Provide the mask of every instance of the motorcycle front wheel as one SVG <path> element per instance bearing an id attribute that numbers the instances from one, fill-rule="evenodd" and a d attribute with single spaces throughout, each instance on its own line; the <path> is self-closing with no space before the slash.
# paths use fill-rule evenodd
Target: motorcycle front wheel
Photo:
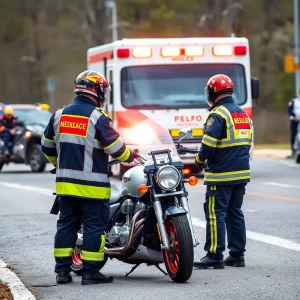
<path id="1" fill-rule="evenodd" d="M 166 230 L 168 237 L 170 247 L 170 251 L 164 251 L 164 259 L 166 268 L 170 277 L 174 282 L 181 283 L 186 282 L 190 277 L 192 273 L 193 269 L 194 255 L 194 251 L 192 237 L 187 217 L 184 215 L 178 215 L 174 216 L 169 216 L 165 223 Z"/>

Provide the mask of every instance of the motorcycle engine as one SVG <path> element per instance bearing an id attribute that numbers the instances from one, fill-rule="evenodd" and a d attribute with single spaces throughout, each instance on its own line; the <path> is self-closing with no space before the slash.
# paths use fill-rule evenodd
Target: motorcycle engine
<path id="1" fill-rule="evenodd" d="M 121 213 L 126 216 L 126 222 L 122 223 L 115 223 L 115 224 L 108 233 L 107 236 L 107 241 L 111 244 L 115 246 L 124 246 L 126 243 L 128 238 L 131 225 L 132 218 L 134 214 L 138 212 L 139 210 L 147 208 L 146 207 L 146 206 L 143 202 L 134 200 L 135 199 L 126 199 L 123 203 L 120 209 Z"/>
<path id="2" fill-rule="evenodd" d="M 128 224 L 120 224 L 116 223 L 109 232 L 107 236 L 107 241 L 111 244 L 115 246 L 123 246 L 125 245 L 129 235 L 130 225 Z"/>

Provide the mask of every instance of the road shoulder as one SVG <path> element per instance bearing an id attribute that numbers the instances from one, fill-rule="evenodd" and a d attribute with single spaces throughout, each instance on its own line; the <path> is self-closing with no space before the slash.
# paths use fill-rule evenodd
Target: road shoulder
<path id="1" fill-rule="evenodd" d="M 0 282 L 2 282 L 8 286 L 9 287 L 14 300 L 36 300 L 35 296 L 29 291 L 17 276 L 17 275 L 10 270 L 7 264 L 0 260 Z"/>

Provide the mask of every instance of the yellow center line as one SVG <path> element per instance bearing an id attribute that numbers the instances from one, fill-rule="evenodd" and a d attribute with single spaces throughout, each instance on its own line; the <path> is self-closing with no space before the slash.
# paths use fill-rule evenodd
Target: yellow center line
<path id="1" fill-rule="evenodd" d="M 300 199 L 298 198 L 294 198 L 281 196 L 269 194 L 253 192 L 246 192 L 246 195 L 257 196 L 268 198 L 278 199 L 283 200 L 289 201 L 300 202 Z"/>
<path id="2" fill-rule="evenodd" d="M 300 198 L 296 198 L 280 196 L 271 194 L 260 193 L 256 192 L 246 192 L 246 195 L 253 196 L 257 196 L 266 198 L 277 199 L 287 201 L 300 202 Z M 195 186 L 202 189 L 206 189 L 206 186 L 203 186 L 197 185 Z"/>

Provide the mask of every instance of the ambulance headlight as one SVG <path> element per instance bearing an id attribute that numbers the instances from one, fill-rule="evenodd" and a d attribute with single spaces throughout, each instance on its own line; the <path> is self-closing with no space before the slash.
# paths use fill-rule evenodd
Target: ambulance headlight
<path id="1" fill-rule="evenodd" d="M 180 181 L 180 176 L 179 172 L 175 167 L 166 165 L 159 168 L 156 175 L 156 181 L 159 187 L 164 190 L 169 191 L 175 189 L 178 185 Z"/>
<path id="2" fill-rule="evenodd" d="M 129 131 L 128 140 L 130 144 L 141 145 L 145 145 L 152 144 L 154 140 L 154 134 L 153 129 L 148 126 L 144 124 L 143 124 L 128 130 Z"/>

